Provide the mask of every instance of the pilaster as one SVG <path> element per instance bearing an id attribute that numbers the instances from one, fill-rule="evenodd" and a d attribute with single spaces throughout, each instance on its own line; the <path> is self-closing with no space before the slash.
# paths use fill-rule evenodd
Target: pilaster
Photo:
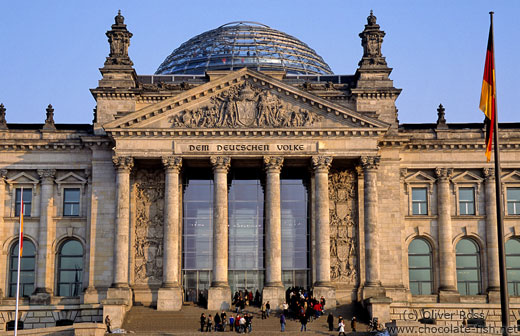
<path id="1" fill-rule="evenodd" d="M 496 197 L 495 168 L 483 168 L 483 174 L 485 178 L 485 193 L 486 215 L 486 248 L 488 279 L 488 286 L 487 290 L 489 302 L 498 303 L 500 302 L 500 289 L 499 266 L 498 237 L 497 226 Z"/>
<path id="2" fill-rule="evenodd" d="M 52 294 L 53 282 L 53 264 L 54 258 L 52 257 L 51 248 L 52 238 L 55 231 L 52 218 L 53 216 L 52 212 L 54 179 L 56 171 L 55 169 L 39 169 L 37 172 L 41 179 L 40 212 L 40 221 L 38 229 L 38 248 L 36 272 L 36 285 L 35 294 L 30 297 L 31 303 L 38 304 L 42 304 L 49 303 Z"/>
<path id="3" fill-rule="evenodd" d="M 439 261 L 440 266 L 439 271 L 440 278 L 439 291 L 439 302 L 460 302 L 460 296 L 457 290 L 456 283 L 455 255 L 452 240 L 451 206 L 450 179 L 453 174 L 453 169 L 447 168 L 436 168 L 437 183 L 438 217 Z"/>

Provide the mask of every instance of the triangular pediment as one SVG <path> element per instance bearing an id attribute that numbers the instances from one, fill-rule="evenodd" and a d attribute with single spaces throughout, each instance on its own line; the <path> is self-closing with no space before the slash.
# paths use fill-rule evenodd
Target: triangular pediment
<path id="1" fill-rule="evenodd" d="M 405 178 L 405 182 L 408 183 L 429 183 L 433 184 L 435 182 L 435 178 L 429 175 L 422 171 L 418 171 L 412 174 L 411 174 Z"/>
<path id="2" fill-rule="evenodd" d="M 264 129 L 271 130 L 281 129 L 302 130 L 340 130 L 344 129 L 364 131 L 371 131 L 367 134 L 378 134 L 387 130 L 389 125 L 381 121 L 351 110 L 344 106 L 334 103 L 292 86 L 272 77 L 253 70 L 244 68 L 221 77 L 153 105 L 149 106 L 108 123 L 103 126 L 107 132 L 127 131 L 182 130 L 235 130 L 239 129 L 252 130 Z"/>
<path id="3" fill-rule="evenodd" d="M 78 175 L 73 172 L 70 172 L 55 180 L 57 184 L 84 184 L 88 181 L 87 180 Z"/>
<path id="4" fill-rule="evenodd" d="M 509 173 L 508 173 L 502 177 L 502 182 L 505 183 L 520 183 L 520 172 L 519 172 L 515 170 Z"/>
<path id="5" fill-rule="evenodd" d="M 456 184 L 463 183 L 475 183 L 480 184 L 483 180 L 483 179 L 477 175 L 471 172 L 467 171 L 466 171 L 457 175 L 452 178 L 452 182 Z"/>

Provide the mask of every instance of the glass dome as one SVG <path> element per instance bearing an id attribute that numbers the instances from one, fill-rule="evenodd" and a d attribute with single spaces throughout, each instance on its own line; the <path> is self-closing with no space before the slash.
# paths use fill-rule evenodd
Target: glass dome
<path id="1" fill-rule="evenodd" d="M 237 70 L 244 67 L 249 67 L 261 71 L 277 70 L 284 71 L 290 74 L 332 74 L 331 69 L 316 52 L 304 43 L 289 35 L 259 23 L 244 21 L 227 23 L 215 29 L 203 33 L 192 38 L 173 51 L 158 68 L 155 74 L 203 74 L 208 70 Z"/>

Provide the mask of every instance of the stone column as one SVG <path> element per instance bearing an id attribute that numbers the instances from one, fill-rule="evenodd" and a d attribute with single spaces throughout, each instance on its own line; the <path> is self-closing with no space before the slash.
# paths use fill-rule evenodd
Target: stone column
<path id="1" fill-rule="evenodd" d="M 208 292 L 208 310 L 225 310 L 229 309 L 231 300 L 231 293 L 228 281 L 228 194 L 227 175 L 231 161 L 230 157 L 220 156 L 214 156 L 210 158 L 213 168 L 214 178 L 213 189 L 214 187 L 213 206 L 213 269 L 211 286 Z"/>
<path id="2" fill-rule="evenodd" d="M 498 240 L 496 202 L 496 197 L 495 168 L 484 168 L 483 172 L 485 179 L 485 193 L 486 215 L 486 249 L 488 277 L 488 290 L 487 288 L 489 302 L 493 302 L 498 303 L 500 300 L 500 289 Z"/>
<path id="3" fill-rule="evenodd" d="M 335 291 L 331 284 L 330 269 L 330 231 L 328 177 L 329 168 L 332 162 L 332 157 L 328 156 L 312 156 L 312 163 L 314 171 L 315 183 L 315 215 L 316 259 L 316 281 L 314 284 L 314 296 L 319 298 L 323 295 L 327 300 L 327 304 L 331 304 L 328 306 L 333 308 L 336 304 Z"/>
<path id="4" fill-rule="evenodd" d="M 31 303 L 40 304 L 49 303 L 50 297 L 52 295 L 54 267 L 54 259 L 51 252 L 51 247 L 54 230 L 52 223 L 52 211 L 54 179 L 56 169 L 39 169 L 37 172 L 41 179 L 40 206 L 40 218 L 38 232 L 38 248 L 36 272 L 36 284 L 35 295 L 31 296 Z"/>
<path id="5" fill-rule="evenodd" d="M 180 310 L 183 302 L 182 291 L 178 283 L 179 275 L 179 251 L 180 237 L 179 232 L 180 218 L 179 175 L 182 164 L 182 158 L 177 156 L 171 156 L 162 158 L 165 169 L 165 174 L 164 221 L 163 228 L 164 232 L 163 241 L 163 283 L 158 292 L 157 310 Z"/>
<path id="6" fill-rule="evenodd" d="M 125 157 L 117 156 L 113 158 L 113 162 L 116 169 L 116 199 L 117 205 L 114 238 L 114 252 L 113 256 L 114 260 L 114 278 L 113 283 L 107 294 L 108 299 L 124 300 L 120 302 L 104 302 L 107 304 L 121 305 L 120 304 L 130 305 L 132 301 L 129 285 L 129 242 L 130 220 L 129 216 L 130 206 L 130 173 L 135 161 L 132 157 Z"/>
<path id="7" fill-rule="evenodd" d="M 452 240 L 451 209 L 450 178 L 453 173 L 453 169 L 443 168 L 436 168 L 437 182 L 438 223 L 439 260 L 439 273 L 440 277 L 439 292 L 439 300 L 442 302 L 457 302 L 460 297 L 457 292 L 456 281 L 455 255 Z"/>
<path id="8" fill-rule="evenodd" d="M 285 298 L 285 290 L 282 281 L 281 223 L 280 173 L 283 165 L 283 157 L 271 157 L 265 156 L 264 163 L 266 174 L 265 215 L 265 254 L 266 282 L 262 294 L 262 298 L 263 302 L 270 301 L 271 307 L 277 309 L 283 302 Z"/>

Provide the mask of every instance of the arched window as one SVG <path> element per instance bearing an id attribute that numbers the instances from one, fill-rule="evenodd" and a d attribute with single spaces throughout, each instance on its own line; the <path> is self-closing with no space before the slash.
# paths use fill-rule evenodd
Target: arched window
<path id="1" fill-rule="evenodd" d="M 23 247 L 20 272 L 20 297 L 27 297 L 32 294 L 34 290 L 35 274 L 35 246 L 31 241 L 24 239 L 23 242 Z M 12 246 L 10 253 L 9 280 L 9 297 L 16 297 L 17 274 L 18 266 L 18 259 L 19 245 L 18 242 Z"/>
<path id="2" fill-rule="evenodd" d="M 509 295 L 516 296 L 520 296 L 520 240 L 516 239 L 511 239 L 506 242 L 505 246 L 506 256 L 506 264 L 508 285 L 508 289 Z"/>
<path id="3" fill-rule="evenodd" d="M 427 295 L 432 294 L 433 282 L 432 259 L 432 250 L 429 244 L 425 239 L 417 238 L 410 243 L 408 250 L 409 278 L 410 291 L 414 295 Z"/>
<path id="4" fill-rule="evenodd" d="M 69 240 L 63 243 L 59 251 L 58 260 L 58 280 L 57 285 L 58 291 L 57 296 L 77 296 L 80 294 L 82 282 L 83 260 L 83 248 L 80 242 L 76 240 Z"/>
<path id="5" fill-rule="evenodd" d="M 480 271 L 480 253 L 478 245 L 471 239 L 466 238 L 459 241 L 456 246 L 456 258 L 457 280 L 457 284 L 458 290 L 461 295 L 475 295 L 480 294 L 481 290 Z"/>

